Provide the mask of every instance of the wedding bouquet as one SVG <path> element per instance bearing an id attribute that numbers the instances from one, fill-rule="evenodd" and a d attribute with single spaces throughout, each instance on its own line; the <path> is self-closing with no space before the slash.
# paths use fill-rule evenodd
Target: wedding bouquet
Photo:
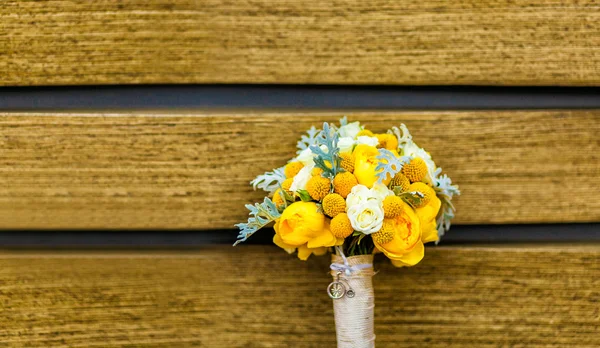
<path id="1" fill-rule="evenodd" d="M 248 222 L 237 224 L 240 232 L 235 245 L 246 240 L 258 230 L 273 223 L 275 234 L 272 241 L 290 254 L 297 252 L 298 258 L 305 261 L 311 254 L 320 255 L 333 251 L 331 269 L 333 281 L 327 288 L 328 295 L 333 298 L 338 347 L 374 347 L 375 338 L 373 324 L 374 293 L 372 285 L 373 267 L 373 253 L 383 253 L 396 267 L 413 266 L 424 258 L 424 243 L 437 242 L 449 227 L 455 211 L 452 201 L 452 196 L 460 194 L 458 187 L 434 163 L 429 153 L 417 145 L 404 124 L 392 128 L 385 133 L 376 134 L 365 128 L 358 122 L 349 123 L 344 116 L 338 127 L 324 123 L 322 129 L 311 128 L 299 141 L 297 154 L 287 165 L 259 176 L 251 182 L 255 189 L 260 188 L 270 193 L 261 204 L 245 205 L 250 211 Z"/>

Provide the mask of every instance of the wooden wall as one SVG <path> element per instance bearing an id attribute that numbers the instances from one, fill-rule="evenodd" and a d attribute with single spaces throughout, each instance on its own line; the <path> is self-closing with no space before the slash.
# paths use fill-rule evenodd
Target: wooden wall
<path id="1" fill-rule="evenodd" d="M 463 195 L 456 200 L 457 214 L 455 222 L 461 224 L 569 222 L 600 222 L 600 201 L 597 190 L 600 173 L 599 110 L 584 111 L 528 111 L 406 112 L 397 111 L 347 112 L 204 111 L 170 112 L 165 111 L 60 113 L 38 112 L 0 114 L 0 126 L 4 130 L 0 142 L 0 228 L 116 228 L 224 229 L 246 219 L 247 211 L 242 204 L 260 201 L 266 193 L 253 191 L 248 182 L 256 176 L 282 166 L 294 155 L 296 143 L 302 133 L 312 125 L 320 126 L 323 121 L 337 122 L 344 114 L 352 120 L 361 120 L 374 130 L 383 131 L 404 121 L 412 131 L 415 141 L 433 154 L 435 160 L 461 188 Z"/>
<path id="2" fill-rule="evenodd" d="M 600 12 L 595 1 L 541 0 L 498 1 L 494 0 L 447 1 L 439 0 L 324 1 L 268 0 L 250 1 L 198 0 L 62 1 L 33 1 L 5 0 L 0 7 L 0 85 L 59 85 L 161 83 L 263 83 L 452 85 L 459 84 L 497 85 L 597 85 L 600 81 L 598 46 L 600 42 Z"/>
<path id="3" fill-rule="evenodd" d="M 256 175 L 284 164 L 293 153 L 298 136 L 308 127 L 346 115 L 380 132 L 403 121 L 443 169 L 460 185 L 463 195 L 456 200 L 456 224 L 497 224 L 570 223 L 564 237 L 581 223 L 600 222 L 600 109 L 463 111 L 377 110 L 219 110 L 69 111 L 36 109 L 28 112 L 0 110 L 0 233 L 17 233 L 21 230 L 45 230 L 50 241 L 58 230 L 191 230 L 228 229 L 247 216 L 242 204 L 259 200 L 263 196 L 247 185 Z M 568 86 L 598 86 L 600 82 L 600 12 L 595 1 L 552 0 L 394 1 L 247 0 L 7 1 L 0 2 L 0 87 L 165 84 L 254 84 Z M 19 347 L 331 347 L 335 345 L 332 306 L 324 291 L 329 281 L 327 256 L 302 262 L 273 246 L 207 246 L 191 250 L 10 250 L 0 245 L 0 346 Z M 600 347 L 600 244 L 585 240 L 577 244 L 474 244 L 428 247 L 424 261 L 411 269 L 396 269 L 380 258 L 375 279 L 377 347 Z M 0 88 L 0 97 L 17 90 Z"/>
<path id="4" fill-rule="evenodd" d="M 0 340 L 8 346 L 46 347 L 53 346 L 70 347 L 335 347 L 335 334 L 331 301 L 324 292 L 332 278 L 326 273 L 329 265 L 327 257 L 313 257 L 306 262 L 294 259 L 275 246 L 224 246 L 189 252 L 58 252 L 0 253 L 0 298 L 3 304 Z M 559 245 L 549 246 L 472 246 L 427 248 L 424 262 L 413 268 L 397 269 L 382 258 L 376 260 L 377 275 L 373 278 L 376 294 L 375 321 L 378 347 L 596 347 L 600 345 L 600 248 L 596 246 Z"/>

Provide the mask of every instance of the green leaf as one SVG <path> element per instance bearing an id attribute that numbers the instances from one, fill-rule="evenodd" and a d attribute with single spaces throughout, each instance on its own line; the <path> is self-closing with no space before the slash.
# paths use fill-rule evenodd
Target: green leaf
<path id="1" fill-rule="evenodd" d="M 358 245 L 360 245 L 361 240 L 366 237 L 366 234 L 363 234 L 359 236 L 357 242 Z"/>
<path id="2" fill-rule="evenodd" d="M 301 200 L 305 202 L 309 202 L 312 201 L 312 198 L 311 198 L 309 193 L 305 190 L 299 189 L 301 190 L 296 191 L 296 192 L 301 199 Z"/>
<path id="3" fill-rule="evenodd" d="M 424 196 L 421 192 L 415 191 L 411 191 L 413 192 L 404 192 L 397 196 L 399 197 L 408 204 L 415 208 L 421 205 L 422 201 L 422 198 L 424 198 Z"/>
<path id="4" fill-rule="evenodd" d="M 291 203 L 295 201 L 294 197 L 291 195 L 285 190 L 280 186 L 280 194 L 282 195 L 281 197 L 285 200 L 283 201 L 289 202 Z"/>
<path id="5" fill-rule="evenodd" d="M 399 196 L 404 192 L 406 191 L 403 191 L 401 186 L 394 186 L 393 185 L 392 190 L 396 196 Z"/>

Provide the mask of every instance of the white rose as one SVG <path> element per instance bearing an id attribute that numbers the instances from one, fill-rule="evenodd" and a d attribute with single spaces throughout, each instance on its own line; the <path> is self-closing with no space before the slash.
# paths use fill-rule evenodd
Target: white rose
<path id="1" fill-rule="evenodd" d="M 359 136 L 357 139 L 357 145 L 360 144 L 364 144 L 375 147 L 380 143 L 376 137 L 363 136 Z"/>
<path id="2" fill-rule="evenodd" d="M 371 199 L 356 205 L 351 206 L 348 210 L 348 217 L 354 230 L 367 234 L 371 234 L 377 232 L 381 229 L 383 223 L 384 215 L 383 209 L 381 201 L 375 199 Z"/>
<path id="3" fill-rule="evenodd" d="M 290 191 L 295 192 L 302 189 L 302 190 L 306 189 L 307 183 L 312 176 L 311 172 L 315 165 L 311 158 L 311 163 L 303 167 L 293 179 L 293 181 L 290 187 Z"/>
<path id="4" fill-rule="evenodd" d="M 377 182 L 373 184 L 373 186 L 370 191 L 371 196 L 376 198 L 381 201 L 382 201 L 387 197 L 391 195 L 394 195 L 394 192 L 388 189 L 386 185 L 385 185 L 381 183 Z"/>
<path id="5" fill-rule="evenodd" d="M 354 122 L 340 127 L 338 131 L 340 136 L 340 138 L 345 137 L 349 137 L 355 140 L 357 135 L 362 129 L 361 125 L 360 127 L 360 122 Z"/>
<path id="6" fill-rule="evenodd" d="M 296 158 L 297 161 L 301 162 L 304 166 L 313 165 L 314 165 L 313 158 L 315 157 L 314 153 L 309 149 L 311 148 L 309 148 L 302 150 L 302 151 Z"/>
<path id="7" fill-rule="evenodd" d="M 360 204 L 365 202 L 372 197 L 369 188 L 363 185 L 359 184 L 353 187 L 348 195 L 346 199 L 346 206 L 349 207 Z"/>
<path id="8" fill-rule="evenodd" d="M 340 154 L 347 153 L 351 153 L 354 147 L 355 141 L 350 137 L 343 137 L 339 139 L 338 143 L 338 147 Z"/>

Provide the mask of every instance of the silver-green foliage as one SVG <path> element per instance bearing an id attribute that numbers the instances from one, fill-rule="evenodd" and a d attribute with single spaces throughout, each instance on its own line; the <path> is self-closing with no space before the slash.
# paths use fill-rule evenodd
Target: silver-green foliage
<path id="1" fill-rule="evenodd" d="M 318 137 L 321 131 L 321 130 L 317 129 L 313 126 L 308 130 L 306 135 L 302 135 L 300 140 L 297 143 L 297 154 L 299 154 L 304 150 L 311 147 L 312 146 L 317 145 L 318 141 L 317 137 Z"/>
<path id="2" fill-rule="evenodd" d="M 315 166 L 323 170 L 325 176 L 333 178 L 340 170 L 341 160 L 339 156 L 338 142 L 339 138 L 335 128 L 330 127 L 326 121 L 323 125 L 323 129 L 317 137 L 317 144 L 310 146 L 310 150 L 316 155 L 313 159 Z M 325 150 L 321 149 L 321 145 L 325 147 Z"/>
<path id="3" fill-rule="evenodd" d="M 263 174 L 258 176 L 250 182 L 255 190 L 258 188 L 268 192 L 272 194 L 279 188 L 281 184 L 285 179 L 284 168 L 286 167 L 282 167 L 273 170 L 272 172 L 267 172 Z"/>
<path id="4" fill-rule="evenodd" d="M 339 123 L 340 121 L 340 126 L 345 126 L 349 123 L 348 122 L 347 116 L 343 116 L 340 120 Z"/>
<path id="5" fill-rule="evenodd" d="M 438 236 L 441 238 L 449 229 L 451 225 L 451 220 L 455 215 L 455 208 L 451 201 L 454 195 L 460 195 L 460 191 L 458 185 L 452 185 L 452 180 L 445 174 L 440 176 L 441 168 L 437 168 L 435 175 L 436 176 L 434 188 L 438 197 L 442 203 L 436 219 L 438 232 Z"/>
<path id="6" fill-rule="evenodd" d="M 264 227 L 274 220 L 278 219 L 281 215 L 276 206 L 269 198 L 265 198 L 263 203 L 247 204 L 246 208 L 250 211 L 248 221 L 247 223 L 241 223 L 234 225 L 240 229 L 240 231 L 234 246 L 245 241 L 258 230 Z"/>
<path id="7" fill-rule="evenodd" d="M 380 184 L 386 179 L 388 175 L 392 178 L 399 172 L 401 171 L 404 164 L 410 162 L 411 158 L 408 156 L 404 156 L 400 158 L 396 157 L 394 153 L 389 150 L 385 149 L 379 149 L 379 155 L 375 158 L 379 161 L 375 169 L 376 171 L 377 180 Z"/>

